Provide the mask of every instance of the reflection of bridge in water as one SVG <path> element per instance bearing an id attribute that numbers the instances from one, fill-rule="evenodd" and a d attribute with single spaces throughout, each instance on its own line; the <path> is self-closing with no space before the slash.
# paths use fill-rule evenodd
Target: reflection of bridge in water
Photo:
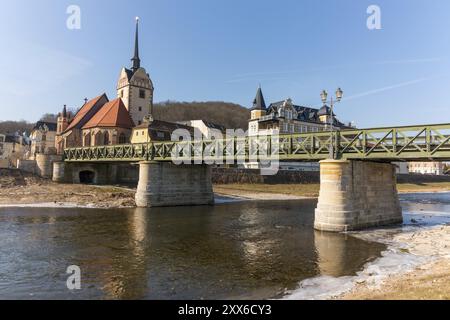
<path id="1" fill-rule="evenodd" d="M 54 163 L 54 181 L 76 181 L 77 172 L 89 165 L 96 175 L 106 177 L 115 171 L 111 168 L 117 163 L 140 163 L 140 174 L 136 202 L 140 207 L 211 204 L 214 202 L 209 165 L 216 162 L 239 163 L 245 161 L 303 161 L 321 161 L 321 188 L 315 226 L 318 230 L 343 231 L 402 222 L 402 217 L 397 192 L 394 166 L 389 162 L 410 161 L 450 160 L 450 124 L 395 127 L 272 136 L 240 137 L 219 140 L 150 142 L 146 144 L 136 144 L 64 149 L 64 163 Z M 174 161 L 183 162 L 183 165 L 174 165 Z"/>

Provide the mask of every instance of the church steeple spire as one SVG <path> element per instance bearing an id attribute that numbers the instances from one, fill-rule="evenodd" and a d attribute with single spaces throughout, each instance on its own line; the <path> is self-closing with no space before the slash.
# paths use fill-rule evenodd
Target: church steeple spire
<path id="1" fill-rule="evenodd" d="M 132 69 L 133 73 L 134 72 L 140 68 L 139 48 L 139 38 L 138 34 L 139 30 L 139 17 L 136 17 L 136 26 L 135 41 L 134 56 L 131 60 L 133 64 Z"/>

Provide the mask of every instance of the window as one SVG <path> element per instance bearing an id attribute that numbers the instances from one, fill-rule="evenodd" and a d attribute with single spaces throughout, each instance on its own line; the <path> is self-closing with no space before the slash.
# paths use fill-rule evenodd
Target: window
<path id="1" fill-rule="evenodd" d="M 157 133 L 157 137 L 160 138 L 164 138 L 165 136 L 164 132 L 162 132 L 158 131 Z"/>
<path id="2" fill-rule="evenodd" d="M 286 118 L 288 119 L 292 119 L 293 118 L 292 111 L 291 110 L 287 110 L 286 113 Z"/>
<path id="3" fill-rule="evenodd" d="M 146 97 L 146 93 L 145 90 L 141 89 L 139 91 L 139 97 L 143 99 L 147 98 Z"/>
<path id="4" fill-rule="evenodd" d="M 42 137 L 42 141 L 45 142 L 46 140 L 46 134 L 43 134 Z"/>
<path id="5" fill-rule="evenodd" d="M 91 146 L 91 136 L 89 133 L 85 135 L 84 140 L 84 144 L 85 148 L 87 146 Z"/>
<path id="6" fill-rule="evenodd" d="M 139 136 L 139 132 L 137 130 L 136 132 L 136 136 Z"/>
<path id="7" fill-rule="evenodd" d="M 119 144 L 123 144 L 127 143 L 127 138 L 125 134 L 123 133 L 122 132 L 119 136 Z"/>
<path id="8" fill-rule="evenodd" d="M 123 90 L 121 90 L 120 93 L 120 97 L 123 98 Z"/>
<path id="9" fill-rule="evenodd" d="M 139 107 L 138 110 L 141 111 L 142 111 L 142 107 Z"/>
<path id="10" fill-rule="evenodd" d="M 109 132 L 105 132 L 104 137 L 103 145 L 109 145 Z"/>
<path id="11" fill-rule="evenodd" d="M 143 123 L 140 121 L 138 121 L 138 125 L 141 125 Z"/>

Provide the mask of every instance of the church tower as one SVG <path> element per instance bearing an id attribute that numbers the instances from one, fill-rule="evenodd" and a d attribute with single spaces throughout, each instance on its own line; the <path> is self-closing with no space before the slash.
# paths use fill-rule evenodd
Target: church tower
<path id="1" fill-rule="evenodd" d="M 117 94 L 119 98 L 121 98 L 136 126 L 142 124 L 144 117 L 152 114 L 153 102 L 153 97 L 154 87 L 149 75 L 144 68 L 141 67 L 141 61 L 139 55 L 139 18 L 136 18 L 136 26 L 134 52 L 131 69 L 126 68 L 122 68 L 117 87 Z"/>
<path id="2" fill-rule="evenodd" d="M 57 130 L 55 140 L 55 147 L 58 155 L 59 155 L 63 154 L 64 146 L 65 148 L 62 135 L 65 132 L 69 125 L 69 119 L 66 105 L 64 105 L 62 112 L 58 114 L 57 121 Z"/>

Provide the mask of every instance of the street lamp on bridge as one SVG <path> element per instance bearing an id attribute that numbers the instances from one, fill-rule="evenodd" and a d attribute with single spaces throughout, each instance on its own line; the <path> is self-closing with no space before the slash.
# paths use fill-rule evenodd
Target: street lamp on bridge
<path id="1" fill-rule="evenodd" d="M 343 92 L 341 88 L 337 88 L 336 93 L 335 92 L 336 96 L 334 100 L 332 96 L 330 102 L 329 100 L 330 106 L 330 112 L 329 121 L 331 137 L 330 148 L 330 158 L 332 159 L 336 159 L 334 135 L 334 107 L 335 103 L 340 103 L 342 99 L 343 95 Z M 324 105 L 324 107 L 326 107 L 328 96 L 327 90 L 323 90 L 321 94 L 321 98 Z"/>

